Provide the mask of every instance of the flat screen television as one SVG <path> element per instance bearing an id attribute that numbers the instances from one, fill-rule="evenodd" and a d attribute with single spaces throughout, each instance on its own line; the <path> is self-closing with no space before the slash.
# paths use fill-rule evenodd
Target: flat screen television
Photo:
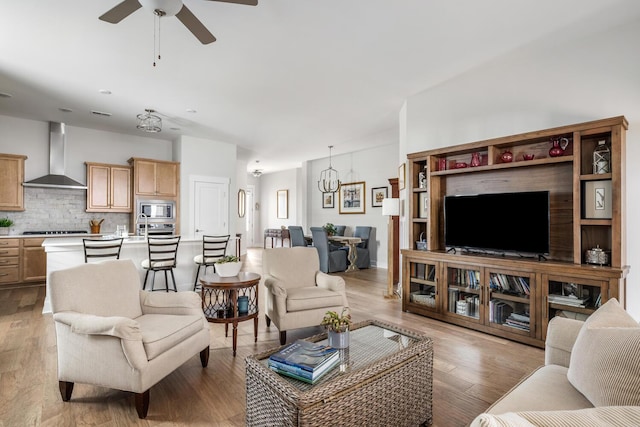
<path id="1" fill-rule="evenodd" d="M 449 248 L 473 249 L 532 255 L 549 254 L 549 191 L 536 191 L 531 192 L 498 193 L 454 196 L 446 196 L 444 200 L 445 245 Z"/>

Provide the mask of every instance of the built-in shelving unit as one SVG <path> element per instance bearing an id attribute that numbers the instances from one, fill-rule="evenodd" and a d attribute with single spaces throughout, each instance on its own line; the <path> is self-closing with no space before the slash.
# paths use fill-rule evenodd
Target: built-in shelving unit
<path id="1" fill-rule="evenodd" d="M 543 346 L 549 319 L 558 314 L 573 316 L 589 314 L 609 298 L 617 298 L 625 305 L 626 276 L 629 268 L 626 264 L 624 221 L 624 183 L 625 135 L 628 125 L 624 116 L 543 130 L 421 152 L 408 154 L 409 236 L 412 247 L 403 251 L 403 309 L 535 345 Z M 444 237 L 444 196 L 521 191 L 549 191 L 550 250 L 546 261 L 516 257 L 446 252 Z M 610 167 L 607 173 L 594 173 L 594 150 L 602 140 L 610 152 Z M 606 253 L 606 265 L 588 264 L 587 251 L 598 247 Z M 588 298 L 586 304 L 561 304 L 562 290 L 576 289 L 576 299 Z M 549 155 L 553 140 L 562 141 L 565 150 Z M 519 230 L 495 230 L 499 232 L 521 233 L 526 239 L 527 223 Z M 434 271 L 428 280 L 422 271 Z M 518 215 L 516 206 L 513 214 Z"/>

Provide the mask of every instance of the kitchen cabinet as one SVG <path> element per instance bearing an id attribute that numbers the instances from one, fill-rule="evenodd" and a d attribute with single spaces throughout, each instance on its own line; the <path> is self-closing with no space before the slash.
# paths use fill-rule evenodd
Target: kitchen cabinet
<path id="1" fill-rule="evenodd" d="M 22 282 L 44 282 L 46 278 L 46 254 L 42 245 L 44 238 L 26 238 L 22 240 L 21 258 L 22 264 Z"/>
<path id="2" fill-rule="evenodd" d="M 87 162 L 87 181 L 88 185 L 87 196 L 87 212 L 113 212 L 132 213 L 131 183 L 131 167 L 127 166 L 92 163 Z"/>
<path id="3" fill-rule="evenodd" d="M 20 278 L 19 262 L 20 240 L 8 238 L 6 239 L 0 239 L 0 285 L 19 282 Z"/>
<path id="4" fill-rule="evenodd" d="M 179 162 L 174 162 L 136 158 L 130 158 L 129 163 L 133 166 L 134 176 L 134 196 L 155 196 L 163 198 L 177 198 L 179 185 Z"/>
<path id="5" fill-rule="evenodd" d="M 24 211 L 24 192 L 22 184 L 24 181 L 24 164 L 27 157 L 22 155 L 0 154 L 0 211 Z"/>

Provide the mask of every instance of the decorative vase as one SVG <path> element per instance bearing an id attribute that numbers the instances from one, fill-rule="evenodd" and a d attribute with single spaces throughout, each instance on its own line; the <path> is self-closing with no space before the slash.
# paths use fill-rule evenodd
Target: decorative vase
<path id="1" fill-rule="evenodd" d="M 230 277 L 237 276 L 241 269 L 242 263 L 240 262 L 228 262 L 224 263 L 215 263 L 215 269 L 216 273 L 221 277 Z"/>
<path id="2" fill-rule="evenodd" d="M 597 145 L 593 152 L 593 174 L 605 174 L 610 172 L 610 160 L 611 154 L 609 149 L 606 145 L 606 140 L 600 140 Z"/>
<path id="3" fill-rule="evenodd" d="M 237 301 L 238 313 L 241 314 L 247 314 L 248 312 L 248 296 L 239 296 Z"/>
<path id="4" fill-rule="evenodd" d="M 513 158 L 513 155 L 508 149 L 501 154 L 500 158 L 503 163 L 508 163 L 512 162 Z"/>
<path id="5" fill-rule="evenodd" d="M 549 151 L 550 157 L 558 157 L 563 155 L 570 141 L 566 138 L 555 138 L 551 140 L 552 147 Z"/>
<path id="6" fill-rule="evenodd" d="M 481 163 L 480 154 L 476 152 L 477 153 L 472 153 L 472 155 L 470 165 L 472 167 L 476 167 L 481 165 Z"/>
<path id="7" fill-rule="evenodd" d="M 328 332 L 328 342 L 329 346 L 333 348 L 340 349 L 348 348 L 350 339 L 349 331 L 348 329 L 343 332 L 337 332 L 330 330 Z"/>
<path id="8" fill-rule="evenodd" d="M 91 234 L 99 234 L 100 232 L 101 226 L 99 225 L 90 225 L 90 230 Z"/>
<path id="9" fill-rule="evenodd" d="M 9 233 L 10 227 L 0 227 L 0 235 L 9 235 Z"/>

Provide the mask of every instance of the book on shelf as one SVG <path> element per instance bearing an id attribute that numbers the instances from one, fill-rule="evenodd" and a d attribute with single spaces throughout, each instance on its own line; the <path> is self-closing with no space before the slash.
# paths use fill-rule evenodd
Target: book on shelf
<path id="1" fill-rule="evenodd" d="M 301 371 L 309 372 L 313 379 L 313 373 L 317 371 L 322 371 L 327 369 L 326 365 L 339 360 L 339 353 L 337 349 L 331 347 L 302 340 L 298 340 L 288 345 L 270 356 L 268 362 L 270 364 L 279 364 L 280 369 L 285 369 L 284 366 L 291 366 L 290 371 L 293 373 Z"/>
<path id="2" fill-rule="evenodd" d="M 564 305 L 575 307 L 585 308 L 589 299 L 588 297 L 583 298 L 579 298 L 574 296 L 566 296 L 554 294 L 550 294 L 548 297 L 549 302 Z"/>

